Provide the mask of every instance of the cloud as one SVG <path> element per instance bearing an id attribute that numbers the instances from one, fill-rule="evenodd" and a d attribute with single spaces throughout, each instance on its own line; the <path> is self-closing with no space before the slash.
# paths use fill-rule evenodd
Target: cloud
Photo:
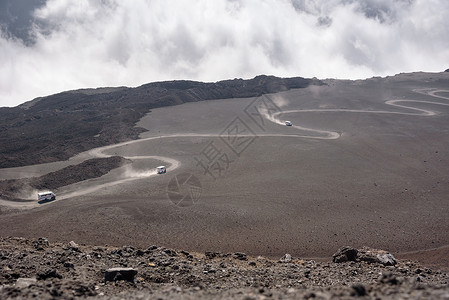
<path id="1" fill-rule="evenodd" d="M 270 0 L 200 0 L 196 1 L 178 0 L 139 0 L 129 1 L 107 0 L 49 0 L 42 6 L 33 11 L 28 34 L 32 41 L 26 41 L 12 34 L 10 28 L 3 26 L 0 42 L 0 106 L 12 106 L 34 98 L 70 89 L 104 86 L 135 86 L 157 80 L 187 79 L 213 81 L 237 77 L 248 78 L 261 74 L 326 78 L 364 78 L 378 75 L 382 76 L 411 71 L 442 71 L 448 67 L 449 55 L 449 20 L 445 14 L 449 9 L 449 1 L 443 0 Z"/>

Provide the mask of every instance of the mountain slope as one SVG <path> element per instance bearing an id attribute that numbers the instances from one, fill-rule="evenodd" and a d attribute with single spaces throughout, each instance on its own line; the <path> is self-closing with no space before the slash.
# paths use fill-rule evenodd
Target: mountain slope
<path id="1" fill-rule="evenodd" d="M 272 93 L 295 88 L 304 88 L 311 84 L 322 85 L 321 81 L 313 79 L 307 79 L 299 77 L 291 78 L 279 78 L 272 76 L 258 76 L 249 80 L 238 79 L 222 81 L 214 83 L 206 83 L 191 81 L 173 81 L 152 83 L 133 88 L 122 87 L 114 88 L 85 89 L 65 92 L 33 100 L 13 108 L 0 108 L 0 168 L 13 167 L 64 160 L 76 154 L 92 148 L 138 138 L 139 134 L 145 130 L 134 126 L 139 119 L 154 108 L 198 101 L 218 99 L 252 97 L 267 93 Z"/>

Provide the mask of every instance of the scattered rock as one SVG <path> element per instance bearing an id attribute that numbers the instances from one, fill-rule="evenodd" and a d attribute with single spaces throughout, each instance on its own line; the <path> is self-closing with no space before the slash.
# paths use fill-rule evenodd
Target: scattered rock
<path id="1" fill-rule="evenodd" d="M 137 274 L 137 270 L 136 270 L 132 268 L 125 268 L 118 267 L 114 268 L 111 268 L 106 270 L 104 276 L 106 282 L 111 281 L 118 281 L 122 280 L 132 282 L 134 282 L 134 279 Z"/>
<path id="2" fill-rule="evenodd" d="M 350 294 L 353 296 L 361 296 L 359 297 L 365 296 L 367 295 L 366 290 L 363 284 L 355 284 L 353 285 L 352 286 L 353 292 Z"/>
<path id="3" fill-rule="evenodd" d="M 42 271 L 37 273 L 37 279 L 40 280 L 45 280 L 49 278 L 56 278 L 60 279 L 63 277 L 56 271 L 58 270 L 52 269 L 46 269 Z"/>
<path id="4" fill-rule="evenodd" d="M 68 248 L 72 250 L 73 251 L 80 252 L 79 247 L 79 245 L 73 241 L 70 241 L 68 244 Z"/>
<path id="5" fill-rule="evenodd" d="M 309 260 L 299 260 L 295 263 L 284 264 L 272 259 L 251 257 L 243 253 L 219 254 L 213 259 L 203 259 L 204 255 L 179 252 L 183 255 L 170 256 L 164 247 L 141 256 L 137 248 L 127 247 L 120 248 L 105 246 L 99 248 L 86 245 L 78 248 L 80 252 L 68 251 L 67 244 L 51 244 L 42 251 L 36 251 L 33 241 L 0 237 L 0 299 L 84 299 L 90 297 L 137 300 L 150 298 L 159 299 L 242 299 L 246 296 L 257 299 L 307 299 L 313 297 L 317 299 L 347 299 L 354 297 L 388 299 L 446 299 L 449 294 L 448 273 L 444 271 L 433 271 L 414 262 L 397 261 L 397 267 L 387 266 L 381 263 L 367 263 L 358 259 L 340 264 Z M 368 257 L 366 253 L 374 253 L 370 257 L 375 257 L 389 252 L 364 248 L 356 251 Z M 348 247 L 339 254 L 351 253 Z M 119 266 L 117 268 L 107 269 L 111 265 Z"/>
<path id="6" fill-rule="evenodd" d="M 390 272 L 385 272 L 387 273 L 382 273 L 379 280 L 380 282 L 385 284 L 396 285 L 398 284 L 398 280 L 394 274 Z"/>
<path id="7" fill-rule="evenodd" d="M 386 266 L 391 266 L 396 265 L 397 262 L 393 255 L 387 252 L 387 251 L 369 248 L 367 247 L 362 247 L 364 248 L 358 250 L 357 258 L 361 261 L 364 261 L 370 263 L 378 263 L 382 264 Z"/>
<path id="8" fill-rule="evenodd" d="M 206 258 L 211 259 L 215 258 L 219 256 L 219 253 L 218 252 L 214 252 L 206 251 L 205 254 Z"/>
<path id="9" fill-rule="evenodd" d="M 164 252 L 166 254 L 169 256 L 177 256 L 177 255 L 176 251 L 169 249 L 165 249 Z"/>
<path id="10" fill-rule="evenodd" d="M 288 254 L 285 254 L 281 259 L 280 257 L 279 262 L 284 263 L 288 263 L 292 261 L 292 257 L 291 255 L 287 253 Z"/>
<path id="11" fill-rule="evenodd" d="M 73 295 L 77 297 L 84 297 L 82 298 L 96 296 L 97 294 L 94 287 L 92 285 L 88 285 L 80 284 L 80 285 L 74 288 L 73 289 Z"/>
<path id="12" fill-rule="evenodd" d="M 397 264 L 397 262 L 393 255 L 389 253 L 385 253 L 387 254 L 378 254 L 377 257 L 380 263 L 381 263 L 386 266 L 393 266 Z"/>
<path id="13" fill-rule="evenodd" d="M 333 262 L 340 263 L 350 261 L 364 261 L 364 262 L 381 264 L 387 266 L 393 266 L 397 264 L 397 262 L 393 255 L 384 250 L 374 249 L 368 247 L 364 247 L 361 249 L 357 249 L 347 246 L 346 246 L 339 249 L 333 256 Z"/>
<path id="14" fill-rule="evenodd" d="M 247 258 L 247 255 L 244 253 L 236 252 L 235 254 L 234 252 L 234 257 L 239 260 L 245 260 L 246 262 Z"/>
<path id="15" fill-rule="evenodd" d="M 350 261 L 356 261 L 358 252 L 358 250 L 354 248 L 347 246 L 346 246 L 337 250 L 337 251 L 333 256 L 333 262 L 338 263 L 340 263 Z"/>
<path id="16" fill-rule="evenodd" d="M 41 237 L 34 241 L 33 244 L 35 249 L 38 250 L 45 250 L 43 249 L 49 246 L 49 242 L 47 238 Z"/>
<path id="17" fill-rule="evenodd" d="M 15 287 L 20 289 L 23 288 L 29 287 L 29 286 L 34 284 L 38 281 L 37 280 L 36 278 L 18 278 L 15 284 Z"/>
<path id="18" fill-rule="evenodd" d="M 149 253 L 150 253 L 155 250 L 159 248 L 155 245 L 153 245 L 151 246 L 144 252 Z"/>

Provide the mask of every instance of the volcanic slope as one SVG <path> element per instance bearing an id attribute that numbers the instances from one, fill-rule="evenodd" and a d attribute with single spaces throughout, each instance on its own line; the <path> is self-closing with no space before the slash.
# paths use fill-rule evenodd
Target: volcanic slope
<path id="1" fill-rule="evenodd" d="M 251 254 L 277 257 L 287 252 L 297 256 L 330 256 L 334 250 L 344 244 L 385 249 L 398 253 L 438 248 L 449 245 L 448 203 L 449 181 L 449 118 L 449 74 L 414 73 L 359 81 L 326 80 L 326 85 L 296 89 L 254 98 L 229 99 L 192 103 L 155 109 L 138 122 L 137 126 L 148 130 L 137 140 L 81 153 L 78 157 L 118 155 L 135 161 L 98 178 L 61 188 L 59 192 L 65 199 L 29 210 L 0 215 L 1 235 L 33 237 L 45 236 L 57 241 L 76 240 L 83 243 L 119 245 L 131 244 L 143 247 L 154 243 L 178 249 L 227 252 L 244 251 Z M 146 172 L 161 163 L 166 163 L 165 158 L 170 159 L 167 175 L 155 176 Z M 192 201 L 181 206 L 169 196 L 178 188 L 177 195 L 189 195 Z M 193 175 L 197 180 L 186 185 L 182 173 Z M 293 126 L 280 125 L 286 120 L 292 121 Z M 215 166 L 206 164 L 214 157 Z M 90 193 L 75 193 L 86 190 Z M 439 264 L 448 263 L 440 259 Z"/>
<path id="2" fill-rule="evenodd" d="M 97 147 L 134 139 L 145 130 L 134 126 L 136 122 L 153 108 L 168 106 L 197 101 L 241 97 L 252 97 L 267 93 L 277 92 L 294 88 L 302 88 L 312 84 L 323 84 L 317 80 L 301 78 L 279 78 L 272 76 L 258 76 L 249 80 L 238 79 L 221 81 L 214 83 L 206 83 L 191 81 L 176 81 L 151 83 L 135 88 L 120 87 L 112 88 L 85 89 L 65 92 L 45 97 L 38 98 L 13 108 L 0 107 L 0 168 L 15 167 L 64 160 L 80 152 Z"/>

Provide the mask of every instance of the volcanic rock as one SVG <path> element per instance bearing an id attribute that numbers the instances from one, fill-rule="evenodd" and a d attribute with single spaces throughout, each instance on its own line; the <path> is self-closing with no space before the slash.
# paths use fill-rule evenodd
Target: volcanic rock
<path id="1" fill-rule="evenodd" d="M 356 261 L 358 250 L 354 248 L 347 246 L 346 246 L 336 250 L 338 251 L 334 254 L 333 255 L 333 262 L 338 263 L 350 261 Z"/>
<path id="2" fill-rule="evenodd" d="M 367 247 L 363 247 L 363 248 L 358 250 L 357 258 L 361 261 L 365 261 L 371 263 L 379 263 L 387 266 L 391 266 L 396 265 L 397 262 L 393 255 L 383 250 L 373 249 Z"/>
<path id="3" fill-rule="evenodd" d="M 116 281 L 123 280 L 131 282 L 134 282 L 134 279 L 138 271 L 132 268 L 125 268 L 117 267 L 115 268 L 111 268 L 106 270 L 105 273 L 105 281 Z"/>
<path id="4" fill-rule="evenodd" d="M 292 261 L 292 257 L 291 255 L 287 253 L 288 254 L 285 254 L 281 259 L 280 257 L 279 262 L 284 263 L 288 263 Z"/>
<path id="5" fill-rule="evenodd" d="M 15 285 L 16 288 L 25 288 L 30 286 L 31 285 L 36 283 L 37 281 L 37 279 L 35 278 L 18 278 Z"/>

